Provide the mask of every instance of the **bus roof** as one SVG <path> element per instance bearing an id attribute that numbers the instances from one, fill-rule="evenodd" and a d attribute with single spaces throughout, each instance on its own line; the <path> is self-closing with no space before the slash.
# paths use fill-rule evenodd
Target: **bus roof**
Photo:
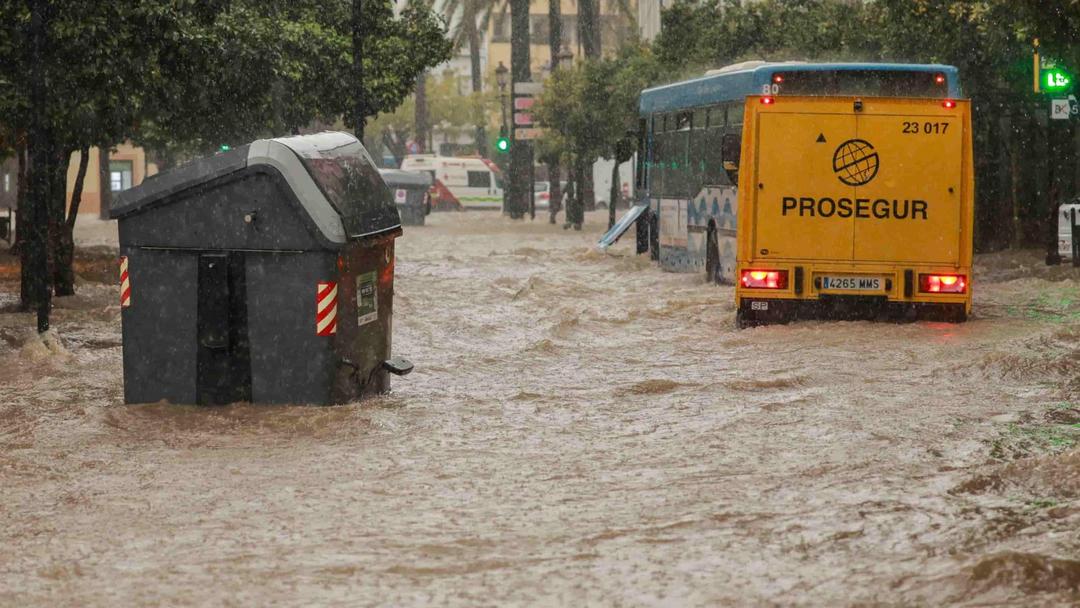
<path id="1" fill-rule="evenodd" d="M 961 97 L 961 92 L 957 68 L 949 65 L 935 64 L 873 63 L 809 63 L 793 61 L 789 62 L 761 62 L 751 61 L 710 71 L 703 76 L 683 81 L 646 89 L 640 95 L 639 110 L 642 115 L 741 99 L 748 95 L 759 94 L 762 90 L 762 85 L 769 84 L 775 72 L 809 71 L 855 71 L 862 70 L 939 72 L 946 75 L 949 97 Z"/>

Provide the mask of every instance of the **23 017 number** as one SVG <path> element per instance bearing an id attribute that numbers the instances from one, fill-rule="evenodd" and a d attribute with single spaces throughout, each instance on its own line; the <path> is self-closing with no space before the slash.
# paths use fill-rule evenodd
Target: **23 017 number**
<path id="1" fill-rule="evenodd" d="M 946 134 L 950 123 L 946 122 L 929 122 L 903 121 L 902 133 L 907 134 Z"/>

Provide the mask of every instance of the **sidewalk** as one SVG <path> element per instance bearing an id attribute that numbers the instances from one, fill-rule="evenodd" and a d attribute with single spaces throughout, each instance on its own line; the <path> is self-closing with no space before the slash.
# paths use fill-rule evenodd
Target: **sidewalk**
<path id="1" fill-rule="evenodd" d="M 117 222 L 113 220 L 102 220 L 94 215 L 80 214 L 76 222 L 74 233 L 74 240 L 77 247 L 105 246 L 118 250 L 118 239 Z"/>

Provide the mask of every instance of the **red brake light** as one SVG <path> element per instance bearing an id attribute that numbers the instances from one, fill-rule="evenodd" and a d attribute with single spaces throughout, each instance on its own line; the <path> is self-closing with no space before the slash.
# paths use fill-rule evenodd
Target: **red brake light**
<path id="1" fill-rule="evenodd" d="M 741 274 L 741 282 L 744 287 L 758 289 L 786 289 L 788 281 L 788 272 L 784 270 L 758 270 L 743 270 Z"/>
<path id="2" fill-rule="evenodd" d="M 920 291 L 927 293 L 966 293 L 966 275 L 952 275 L 920 274 L 919 279 Z"/>
<path id="3" fill-rule="evenodd" d="M 775 101 L 776 100 L 772 97 L 762 97 L 760 100 L 761 103 L 765 105 L 772 105 Z"/>
<path id="4" fill-rule="evenodd" d="M 540 199 L 544 200 L 548 200 L 550 198 L 550 194 L 548 192 L 544 192 L 540 194 Z"/>
<path id="5" fill-rule="evenodd" d="M 952 100 L 946 100 L 942 102 L 942 106 L 947 109 L 952 109 L 956 107 L 956 101 Z"/>
<path id="6" fill-rule="evenodd" d="M 783 82 L 784 78 L 781 74 L 777 74 L 773 76 L 773 81 L 778 84 Z"/>
<path id="7" fill-rule="evenodd" d="M 941 85 L 939 84 L 944 84 L 946 80 L 944 75 L 942 74 L 936 74 L 934 78 L 935 83 Z"/>

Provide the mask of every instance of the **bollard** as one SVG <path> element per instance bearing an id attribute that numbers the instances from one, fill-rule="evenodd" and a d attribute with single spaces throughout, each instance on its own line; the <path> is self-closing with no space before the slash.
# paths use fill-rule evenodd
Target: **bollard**
<path id="1" fill-rule="evenodd" d="M 1070 209 L 1070 226 L 1072 258 L 1072 265 L 1075 267 L 1080 267 L 1080 230 L 1078 230 L 1077 219 L 1077 208 Z"/>

